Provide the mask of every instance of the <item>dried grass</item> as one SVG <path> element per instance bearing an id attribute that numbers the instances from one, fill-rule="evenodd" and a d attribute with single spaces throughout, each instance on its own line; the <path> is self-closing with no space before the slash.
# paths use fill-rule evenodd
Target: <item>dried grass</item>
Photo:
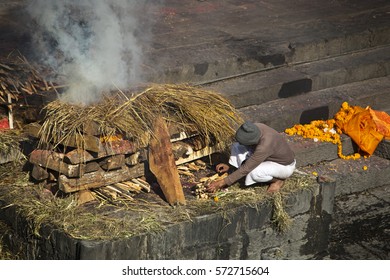
<path id="1" fill-rule="evenodd" d="M 6 157 L 12 154 L 16 156 L 15 161 L 19 161 L 23 159 L 24 155 L 21 153 L 19 153 L 20 149 L 20 142 L 26 138 L 21 134 L 19 130 L 11 130 L 7 129 L 9 130 L 1 130 L 0 133 L 0 156 Z"/>
<path id="2" fill-rule="evenodd" d="M 293 173 L 295 174 L 286 181 L 282 194 L 277 196 L 266 194 L 266 186 L 260 186 L 242 188 L 237 184 L 230 187 L 227 192 L 218 192 L 219 199 L 217 203 L 213 199 L 199 200 L 188 197 L 186 206 L 171 207 L 157 196 L 151 193 L 146 194 L 142 197 L 135 197 L 134 201 L 115 206 L 107 204 L 94 204 L 78 206 L 74 195 L 68 195 L 64 197 L 56 197 L 46 191 L 42 186 L 30 183 L 28 173 L 20 171 L 9 173 L 9 165 L 0 165 L 0 200 L 6 202 L 5 207 L 12 206 L 20 211 L 20 215 L 26 218 L 31 233 L 39 236 L 42 225 L 51 225 L 55 228 L 62 230 L 74 238 L 99 240 L 128 237 L 140 234 L 161 232 L 169 225 L 184 221 L 190 221 L 199 216 L 218 213 L 224 216 L 228 221 L 230 213 L 241 206 L 248 206 L 256 209 L 264 203 L 269 203 L 274 211 L 273 224 L 277 230 L 283 232 L 288 229 L 289 219 L 286 215 L 284 201 L 285 197 L 293 195 L 303 189 L 311 188 L 317 185 L 314 176 Z M 13 168 L 18 171 L 22 168 Z"/>
<path id="3" fill-rule="evenodd" d="M 83 147 L 83 133 L 85 125 L 93 121 L 99 125 L 101 135 L 110 137 L 116 134 L 120 134 L 133 140 L 141 146 L 146 146 L 152 134 L 153 123 L 157 116 L 162 115 L 168 123 L 174 125 L 183 131 L 188 133 L 196 131 L 202 136 L 206 144 L 218 143 L 221 150 L 229 146 L 236 129 L 242 122 L 241 116 L 231 103 L 217 93 L 199 88 L 186 85 L 171 85 L 154 85 L 139 93 L 119 92 L 107 94 L 99 103 L 87 106 L 74 105 L 65 103 L 58 100 L 50 103 L 45 107 L 46 115 L 40 133 L 40 145 L 47 143 L 61 144 L 68 145 L 70 137 L 77 137 L 79 148 Z"/>
<path id="4" fill-rule="evenodd" d="M 36 94 L 49 91 L 55 88 L 52 84 L 49 86 L 47 82 L 40 73 L 33 65 L 29 63 L 25 57 L 18 52 L 13 52 L 5 58 L 0 58 L 0 102 L 8 103 L 10 97 L 13 102 L 17 101 L 27 94 L 28 95 Z"/>
<path id="5" fill-rule="evenodd" d="M 147 232 L 158 232 L 162 230 L 163 226 L 160 221 L 157 221 L 157 216 L 151 209 L 155 206 L 146 202 L 139 201 L 136 203 L 122 205 L 122 207 L 115 207 L 108 205 L 87 208 L 78 206 L 76 198 L 73 194 L 60 197 L 54 196 L 47 190 L 43 186 L 31 183 L 28 178 L 28 174 L 20 171 L 10 174 L 8 165 L 0 165 L 0 199 L 5 205 L 1 208 L 15 207 L 21 216 L 26 219 L 26 224 L 30 233 L 36 236 L 40 236 L 42 225 L 51 225 L 54 229 L 58 229 L 62 230 L 72 237 L 80 239 L 106 239 L 126 237 Z M 125 213 L 125 215 L 117 215 L 118 212 Z"/>
<path id="6" fill-rule="evenodd" d="M 276 231 L 282 234 L 289 230 L 292 223 L 292 221 L 286 210 L 288 207 L 285 203 L 286 198 L 294 195 L 298 195 L 299 191 L 304 190 L 311 190 L 318 184 L 315 177 L 301 172 L 296 172 L 286 180 L 284 185 L 280 192 L 273 194 L 267 193 L 268 184 L 258 184 L 248 187 L 243 187 L 237 183 L 231 186 L 227 190 L 217 192 L 212 198 L 219 197 L 216 204 L 213 199 L 203 200 L 198 200 L 187 207 L 191 209 L 191 213 L 196 213 L 196 215 L 201 215 L 219 212 L 223 212 L 225 217 L 229 216 L 226 212 L 237 207 L 245 205 L 250 207 L 256 209 L 263 203 L 271 205 L 272 209 L 272 213 L 271 222 Z"/>
<path id="7" fill-rule="evenodd" d="M 273 211 L 271 221 L 278 232 L 284 233 L 285 232 L 289 230 L 292 223 L 290 216 L 288 214 L 285 209 L 284 201 L 280 192 L 278 192 L 273 195 L 272 203 L 273 201 Z"/>

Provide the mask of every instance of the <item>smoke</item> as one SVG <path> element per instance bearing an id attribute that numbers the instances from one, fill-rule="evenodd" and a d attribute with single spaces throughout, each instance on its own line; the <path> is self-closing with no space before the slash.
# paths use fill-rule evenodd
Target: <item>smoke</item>
<path id="1" fill-rule="evenodd" d="M 125 88 L 134 83 L 140 82 L 140 67 L 143 60 L 143 55 L 137 34 L 144 36 L 148 33 L 148 28 L 137 19 L 137 13 L 145 10 L 142 6 L 147 1 L 107 0 L 31 0 L 27 10 L 37 27 L 34 34 L 34 46 L 43 63 L 52 68 L 64 78 L 64 82 L 70 87 L 62 96 L 66 102 L 88 104 L 97 100 L 103 91 L 118 88 Z"/>

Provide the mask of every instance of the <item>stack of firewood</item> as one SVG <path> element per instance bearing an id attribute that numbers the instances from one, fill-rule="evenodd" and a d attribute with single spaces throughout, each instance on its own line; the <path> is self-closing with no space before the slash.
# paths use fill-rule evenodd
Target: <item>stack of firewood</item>
<path id="1" fill-rule="evenodd" d="M 48 149 L 35 149 L 30 155 L 29 161 L 32 165 L 31 176 L 38 181 L 45 181 L 50 184 L 57 184 L 59 189 L 65 193 L 69 193 L 88 189 L 92 189 L 129 181 L 128 185 L 132 185 L 136 184 L 142 188 L 142 184 L 133 182 L 132 179 L 140 177 L 144 175 L 144 166 L 145 156 L 144 149 L 140 149 L 132 142 L 118 136 L 107 139 L 98 135 L 98 129 L 92 128 L 83 135 L 83 149 L 80 148 L 77 137 L 75 137 L 66 143 L 66 149 L 61 145 L 55 148 L 52 143 L 45 143 Z M 40 125 L 36 123 L 32 123 L 26 127 L 26 131 L 30 136 L 38 138 Z"/>

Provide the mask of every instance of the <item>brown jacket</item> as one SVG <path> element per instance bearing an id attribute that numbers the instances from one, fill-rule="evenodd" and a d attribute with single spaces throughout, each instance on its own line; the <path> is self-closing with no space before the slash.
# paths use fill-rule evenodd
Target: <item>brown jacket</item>
<path id="1" fill-rule="evenodd" d="M 295 156 L 284 137 L 278 132 L 272 128 L 264 124 L 260 123 L 255 123 L 259 128 L 261 132 L 259 143 L 257 144 L 253 153 L 239 168 L 224 179 L 227 185 L 231 185 L 240 179 L 245 176 L 260 164 L 264 161 L 272 161 L 283 165 L 287 165 L 291 164 L 294 160 Z"/>

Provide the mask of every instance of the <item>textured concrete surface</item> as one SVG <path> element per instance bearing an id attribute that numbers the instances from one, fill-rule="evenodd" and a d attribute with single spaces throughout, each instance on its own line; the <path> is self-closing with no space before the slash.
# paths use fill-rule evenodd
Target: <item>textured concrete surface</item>
<path id="1" fill-rule="evenodd" d="M 140 11 L 138 21 L 151 27 L 150 32 L 139 31 L 138 40 L 144 52 L 144 75 L 155 82 L 204 82 L 249 72 L 316 60 L 388 44 L 390 40 L 388 35 L 390 30 L 388 9 L 390 5 L 386 0 L 365 1 L 361 0 L 313 1 L 304 0 L 294 1 L 277 0 L 271 1 L 191 1 L 166 0 L 162 6 L 152 1 L 145 4 L 145 11 Z M 15 48 L 28 53 L 27 44 L 32 33 L 31 23 L 24 13 L 25 0 L 14 1 L 6 0 L 0 6 L 0 27 L 2 39 L 0 43 L 0 55 L 6 55 Z"/>
<path id="2" fill-rule="evenodd" d="M 340 86 L 302 94 L 298 96 L 270 101 L 262 104 L 244 107 L 239 110 L 248 119 L 254 121 L 259 121 L 267 124 L 279 131 L 282 131 L 286 128 L 298 123 L 308 123 L 313 120 L 333 118 L 334 114 L 338 112 L 341 106 L 342 102 L 347 101 L 350 105 L 371 106 L 373 109 L 380 110 L 387 108 L 390 101 L 388 91 L 390 84 L 390 78 L 387 76 L 382 78 L 377 78 L 348 84 Z"/>
<path id="3" fill-rule="evenodd" d="M 143 76 L 154 82 L 187 82 L 218 90 L 232 101 L 249 120 L 265 122 L 280 131 L 297 123 L 306 123 L 314 119 L 331 118 L 345 100 L 354 105 L 369 106 L 381 110 L 390 109 L 389 86 L 390 3 L 385 0 L 364 1 L 348 0 L 324 1 L 317 0 L 229 1 L 188 1 L 166 0 L 164 6 L 151 6 L 154 10 L 152 36 L 141 40 L 146 57 Z M 304 191 L 288 198 L 288 212 L 294 220 L 292 229 L 285 235 L 278 234 L 270 225 L 270 208 L 266 205 L 259 205 L 258 209 L 243 206 L 233 210 L 229 222 L 220 215 L 199 216 L 194 221 L 174 225 L 161 235 L 146 234 L 127 239 L 103 241 L 71 239 L 65 232 L 43 225 L 40 237 L 35 236 L 28 227 L 25 218 L 17 213 L 15 207 L 1 208 L 1 217 L 14 229 L 3 236 L 11 248 L 22 251 L 28 259 L 296 259 L 330 258 L 339 259 L 389 259 L 389 208 L 388 187 L 390 168 L 387 143 L 382 143 L 375 156 L 357 161 L 345 161 L 338 159 L 334 145 L 290 138 L 290 142 L 297 154 L 299 171 L 310 174 L 315 170 L 319 175 L 319 184 L 312 192 Z M 0 57 L 16 49 L 29 52 L 28 44 L 31 31 L 26 24 L 26 18 L 21 17 L 26 0 L 0 2 Z M 345 153 L 353 152 L 354 146 L 345 138 Z M 369 171 L 362 170 L 365 165 Z"/>

